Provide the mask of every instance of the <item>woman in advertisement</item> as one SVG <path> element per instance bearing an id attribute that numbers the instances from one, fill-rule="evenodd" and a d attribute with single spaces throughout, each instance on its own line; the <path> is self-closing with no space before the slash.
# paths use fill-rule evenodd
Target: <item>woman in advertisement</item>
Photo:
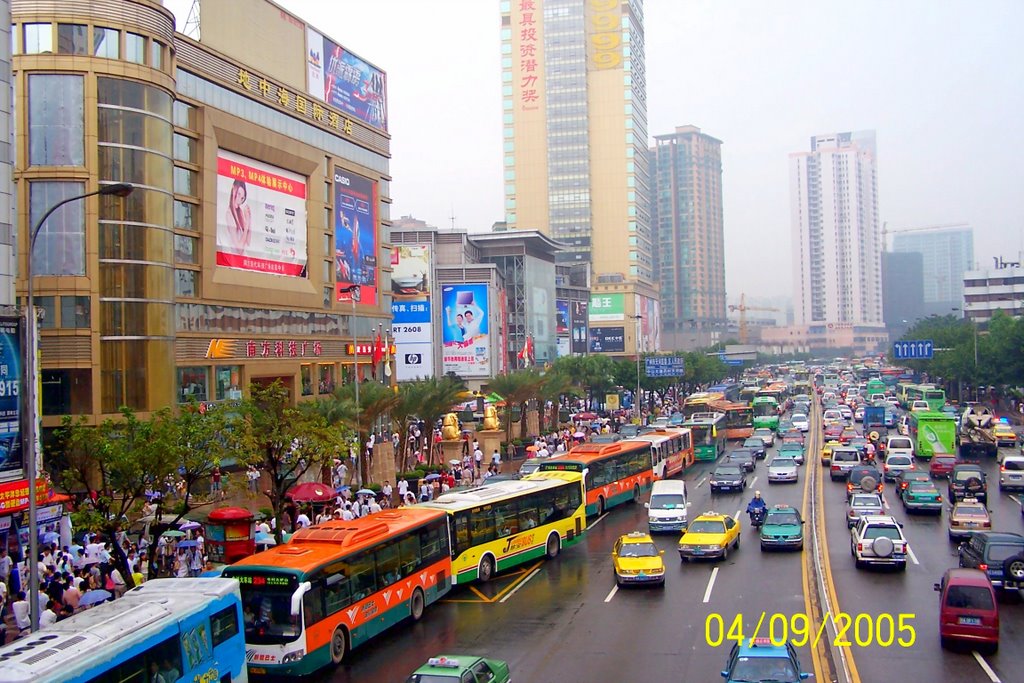
<path id="1" fill-rule="evenodd" d="M 227 243 L 231 249 L 239 254 L 243 254 L 250 244 L 252 236 L 251 228 L 252 224 L 250 207 L 246 204 L 247 196 L 247 188 L 244 181 L 236 178 L 231 188 L 229 204 L 225 223 L 227 227 Z"/>

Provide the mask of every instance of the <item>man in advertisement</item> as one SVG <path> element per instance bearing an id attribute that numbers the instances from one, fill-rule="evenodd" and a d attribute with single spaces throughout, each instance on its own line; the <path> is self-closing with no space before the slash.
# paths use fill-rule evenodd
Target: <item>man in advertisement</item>
<path id="1" fill-rule="evenodd" d="M 466 284 L 464 285 L 446 286 L 442 288 L 442 305 L 444 309 L 443 321 L 444 371 L 467 375 L 488 374 L 490 370 L 489 353 L 489 326 L 487 312 L 487 284 Z"/>

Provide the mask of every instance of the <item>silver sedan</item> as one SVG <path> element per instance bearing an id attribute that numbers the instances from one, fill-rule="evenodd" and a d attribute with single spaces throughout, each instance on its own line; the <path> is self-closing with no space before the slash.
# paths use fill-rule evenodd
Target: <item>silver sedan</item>
<path id="1" fill-rule="evenodd" d="M 798 482 L 798 471 L 799 467 L 793 458 L 781 458 L 775 457 L 768 463 L 767 472 L 768 483 Z"/>

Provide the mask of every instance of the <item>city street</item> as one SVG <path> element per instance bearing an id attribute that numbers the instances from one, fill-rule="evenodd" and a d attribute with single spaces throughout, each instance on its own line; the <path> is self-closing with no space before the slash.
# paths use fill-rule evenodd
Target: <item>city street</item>
<path id="1" fill-rule="evenodd" d="M 618 535 L 646 528 L 645 508 L 627 504 L 592 522 L 584 542 L 552 562 L 535 563 L 488 584 L 456 589 L 417 624 L 402 625 L 353 653 L 345 666 L 321 676 L 321 681 L 397 681 L 436 654 L 476 654 L 508 660 L 515 681 L 564 683 L 602 681 L 718 681 L 732 642 L 719 629 L 728 631 L 737 615 L 742 615 L 744 637 L 752 637 L 763 612 L 765 616 L 757 635 L 781 637 L 782 625 L 804 629 L 809 606 L 803 561 L 813 559 L 810 553 L 763 553 L 744 513 L 739 517 L 743 529 L 741 547 L 724 562 L 680 563 L 674 534 L 655 538 L 664 550 L 668 574 L 665 588 L 616 589 L 609 550 Z M 887 681 L 912 673 L 923 680 L 954 680 L 978 683 L 1014 680 L 1011 662 L 1024 627 L 1024 606 L 1009 600 L 1001 604 L 1003 650 L 999 654 L 979 656 L 941 651 L 937 631 L 938 597 L 931 587 L 945 569 L 957 565 L 955 546 L 946 539 L 946 510 L 941 517 L 907 515 L 888 487 L 885 497 L 911 543 L 912 562 L 905 573 L 854 568 L 846 525 L 843 486 L 829 481 L 817 458 L 821 432 L 812 425 L 808 440 L 808 462 L 801 468 L 799 484 L 767 484 L 765 461 L 759 461 L 742 494 L 711 494 L 706 481 L 713 464 L 702 462 L 685 474 L 690 497 L 690 519 L 709 509 L 734 515 L 743 511 L 755 489 L 761 490 L 768 504 L 788 503 L 801 508 L 812 486 L 819 485 L 829 562 L 823 576 L 833 589 L 829 601 L 832 612 L 870 615 L 873 625 L 883 613 L 897 622 L 902 613 L 916 633 L 912 647 L 879 647 L 866 631 L 866 616 L 861 619 L 859 638 L 853 627 L 846 634 L 854 645 L 833 657 L 841 671 L 846 666 L 851 681 Z M 993 483 L 992 509 L 996 529 L 1017 530 L 1020 524 L 1020 506 Z M 818 680 L 830 680 L 806 645 L 797 648 L 804 671 L 815 673 Z M 997 466 L 989 462 L 990 482 L 997 481 Z M 810 619 L 811 641 L 821 625 Z M 822 652 L 829 637 L 830 627 L 822 638 Z M 810 546 L 811 522 L 804 529 Z M 707 642 L 723 638 L 718 648 Z M 945 495 L 945 481 L 937 482 Z"/>

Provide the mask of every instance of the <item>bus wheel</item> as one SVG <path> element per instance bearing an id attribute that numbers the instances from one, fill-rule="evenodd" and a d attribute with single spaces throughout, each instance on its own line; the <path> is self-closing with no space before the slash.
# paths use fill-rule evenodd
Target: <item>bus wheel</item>
<path id="1" fill-rule="evenodd" d="M 487 554 L 481 561 L 478 570 L 478 577 L 481 582 L 485 583 L 491 580 L 495 572 L 494 558 Z"/>
<path id="2" fill-rule="evenodd" d="M 635 485 L 633 491 L 632 501 L 634 504 L 638 504 L 640 500 L 640 490 L 638 485 Z"/>
<path id="3" fill-rule="evenodd" d="M 335 630 L 332 637 L 330 645 L 330 653 L 333 665 L 340 665 L 344 658 L 347 652 L 347 641 L 345 632 L 343 628 L 339 626 Z"/>
<path id="4" fill-rule="evenodd" d="M 605 512 L 605 502 L 603 497 L 599 497 L 598 502 L 598 510 L 597 514 L 600 518 Z"/>
<path id="5" fill-rule="evenodd" d="M 425 607 L 425 601 L 423 591 L 417 587 L 413 593 L 410 603 L 410 608 L 411 616 L 414 621 L 419 621 L 423 615 Z"/>
<path id="6" fill-rule="evenodd" d="M 548 538 L 546 548 L 546 557 L 549 559 L 554 559 L 559 554 L 560 548 L 560 540 L 558 535 L 553 533 Z"/>

